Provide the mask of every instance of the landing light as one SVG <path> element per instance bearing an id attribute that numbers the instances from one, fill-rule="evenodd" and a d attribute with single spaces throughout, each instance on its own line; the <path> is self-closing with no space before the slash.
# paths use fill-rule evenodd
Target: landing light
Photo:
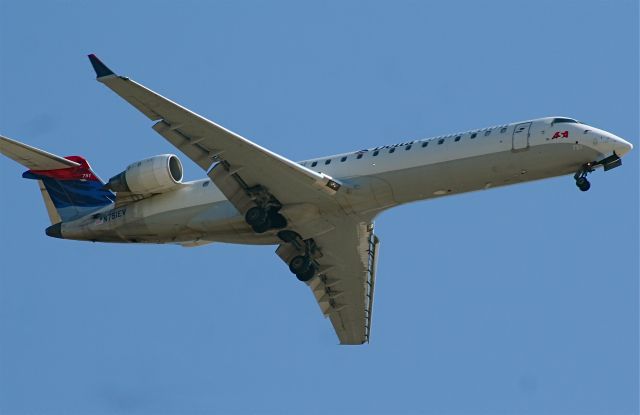
<path id="1" fill-rule="evenodd" d="M 332 180 L 329 180 L 326 185 L 326 186 L 335 191 L 337 191 L 340 189 L 341 185 L 338 183 Z"/>

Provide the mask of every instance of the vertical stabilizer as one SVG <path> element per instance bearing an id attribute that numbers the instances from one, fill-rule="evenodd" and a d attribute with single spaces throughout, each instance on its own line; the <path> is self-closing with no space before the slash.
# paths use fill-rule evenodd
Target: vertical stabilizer
<path id="1" fill-rule="evenodd" d="M 110 191 L 104 188 L 105 183 L 96 176 L 85 159 L 79 156 L 70 156 L 65 159 L 77 162 L 78 166 L 49 170 L 27 170 L 21 177 L 29 179 L 36 179 L 43 183 L 47 194 L 60 218 L 64 221 L 74 220 L 114 203 L 115 195 Z M 45 197 L 45 206 L 47 201 Z"/>
<path id="2" fill-rule="evenodd" d="M 61 157 L 0 135 L 0 152 L 28 168 L 29 170 L 23 173 L 22 177 L 37 180 L 52 224 L 76 219 L 114 203 L 115 196 L 111 191 L 104 189 L 104 182 L 94 174 L 89 164 L 83 157 L 77 156 Z"/>
<path id="3" fill-rule="evenodd" d="M 40 189 L 45 205 L 48 214 L 52 225 L 61 222 L 62 220 L 59 215 L 51 198 L 48 193 L 44 184 L 41 180 L 38 180 L 38 185 Z"/>

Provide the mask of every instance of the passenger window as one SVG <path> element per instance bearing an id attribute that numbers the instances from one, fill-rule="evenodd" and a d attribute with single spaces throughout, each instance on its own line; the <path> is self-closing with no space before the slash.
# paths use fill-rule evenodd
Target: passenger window
<path id="1" fill-rule="evenodd" d="M 389 153 L 394 153 L 395 152 L 395 148 L 391 148 L 389 151 Z"/>
<path id="2" fill-rule="evenodd" d="M 503 127 L 502 129 L 501 127 L 500 133 L 505 133 L 507 131 L 507 127 Z"/>
<path id="3" fill-rule="evenodd" d="M 470 137 L 472 139 L 476 138 L 477 137 L 477 133 L 472 133 Z"/>
<path id="4" fill-rule="evenodd" d="M 407 151 L 411 149 L 412 147 L 412 145 L 408 145 L 405 147 L 405 151 Z"/>
<path id="5" fill-rule="evenodd" d="M 422 146 L 423 148 L 428 146 L 429 142 L 427 141 L 426 141 L 422 143 Z"/>
<path id="6" fill-rule="evenodd" d="M 331 163 L 331 159 L 327 159 L 324 164 L 327 165 Z"/>
<path id="7" fill-rule="evenodd" d="M 315 162 L 312 162 L 311 167 L 313 167 L 317 166 L 318 162 L 317 161 L 313 161 Z"/>
<path id="8" fill-rule="evenodd" d="M 356 158 L 359 159 L 360 159 L 364 156 L 363 155 L 361 152 L 360 154 L 358 154 Z"/>
<path id="9" fill-rule="evenodd" d="M 378 155 L 379 153 L 379 151 L 377 150 L 373 152 L 373 155 L 374 157 Z"/>
<path id="10" fill-rule="evenodd" d="M 443 144 L 445 140 L 444 139 L 440 139 L 439 141 L 438 139 L 438 145 L 439 145 Z"/>
<path id="11" fill-rule="evenodd" d="M 454 141 L 456 142 L 460 141 L 461 137 L 462 136 L 456 136 Z"/>
<path id="12" fill-rule="evenodd" d="M 491 134 L 491 130 L 487 130 L 484 134 L 484 136 L 489 136 Z"/>
<path id="13" fill-rule="evenodd" d="M 347 159 L 347 157 L 345 156 L 340 159 L 341 162 L 345 162 Z"/>

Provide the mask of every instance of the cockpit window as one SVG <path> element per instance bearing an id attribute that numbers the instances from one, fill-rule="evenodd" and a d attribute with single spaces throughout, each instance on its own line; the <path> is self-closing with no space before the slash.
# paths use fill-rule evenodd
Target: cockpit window
<path id="1" fill-rule="evenodd" d="M 555 118 L 552 120 L 552 124 L 563 123 L 578 123 L 578 121 L 574 119 L 568 118 Z"/>

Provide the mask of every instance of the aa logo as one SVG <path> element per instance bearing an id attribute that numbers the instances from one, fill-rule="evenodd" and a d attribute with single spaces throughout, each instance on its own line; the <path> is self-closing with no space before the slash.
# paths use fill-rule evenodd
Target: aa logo
<path id="1" fill-rule="evenodd" d="M 569 136 L 569 132 L 567 131 L 561 131 L 563 132 L 557 131 L 552 137 L 552 139 L 564 138 L 568 138 Z"/>

